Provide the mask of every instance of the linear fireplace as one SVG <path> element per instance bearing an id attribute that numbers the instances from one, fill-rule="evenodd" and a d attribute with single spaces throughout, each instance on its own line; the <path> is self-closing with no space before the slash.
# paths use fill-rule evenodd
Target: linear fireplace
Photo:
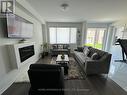
<path id="1" fill-rule="evenodd" d="M 31 64 L 35 62 L 35 51 L 34 46 L 35 48 L 35 43 L 33 42 L 29 42 L 27 43 L 21 43 L 17 44 L 7 45 L 8 47 L 10 59 L 10 63 L 13 65 L 10 65 L 14 68 L 19 68 L 23 66 L 21 65 L 30 64 Z"/>
<path id="2" fill-rule="evenodd" d="M 19 49 L 20 61 L 22 62 L 29 58 L 35 54 L 34 51 L 34 45 L 30 45 L 32 46 L 28 46 L 20 48 Z"/>

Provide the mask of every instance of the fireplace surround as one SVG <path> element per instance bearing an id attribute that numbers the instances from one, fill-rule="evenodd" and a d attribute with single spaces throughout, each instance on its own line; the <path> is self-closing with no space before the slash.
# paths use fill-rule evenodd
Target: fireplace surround
<path id="1" fill-rule="evenodd" d="M 33 42 L 29 43 L 21 43 L 17 44 L 7 45 L 8 47 L 9 52 L 10 62 L 13 68 L 19 68 L 23 65 L 31 62 L 33 58 L 35 55 L 35 49 L 34 51 L 35 43 Z"/>

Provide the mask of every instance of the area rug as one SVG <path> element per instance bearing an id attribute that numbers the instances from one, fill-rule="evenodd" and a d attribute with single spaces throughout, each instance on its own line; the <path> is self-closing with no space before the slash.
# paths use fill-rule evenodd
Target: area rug
<path id="1" fill-rule="evenodd" d="M 69 60 L 69 64 L 68 75 L 65 75 L 64 78 L 66 80 L 72 80 L 81 79 L 79 80 L 84 79 L 82 72 L 80 70 L 78 65 L 75 61 L 73 57 L 70 57 Z M 21 75 L 17 78 L 15 82 L 29 82 L 29 78 L 27 72 L 28 71 L 23 71 L 25 72 L 21 73 Z M 53 57 L 51 60 L 50 64 L 56 64 L 56 57 Z"/>
<path id="2" fill-rule="evenodd" d="M 70 80 L 73 79 L 84 79 L 83 75 L 79 68 L 78 64 L 76 62 L 73 57 L 70 57 L 69 60 L 69 65 L 68 63 L 69 69 L 68 70 L 68 74 L 64 76 L 64 79 Z M 56 57 L 53 57 L 50 64 L 56 64 Z"/>

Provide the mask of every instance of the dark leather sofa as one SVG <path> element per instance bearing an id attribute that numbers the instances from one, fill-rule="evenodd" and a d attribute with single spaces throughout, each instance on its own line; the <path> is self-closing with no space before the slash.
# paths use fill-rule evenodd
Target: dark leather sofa
<path id="1" fill-rule="evenodd" d="M 77 62 L 81 68 L 81 69 L 86 75 L 95 74 L 108 74 L 110 65 L 111 58 L 111 54 L 110 54 L 107 52 L 100 50 L 90 47 L 86 47 L 86 45 L 85 48 L 87 48 L 89 51 L 88 55 L 85 55 L 83 51 L 84 47 L 78 47 L 74 52 L 74 57 Z M 96 53 L 98 54 L 98 58 L 93 60 L 92 58 L 91 60 L 91 56 L 95 53 Z"/>
<path id="2" fill-rule="evenodd" d="M 28 73 L 31 85 L 31 87 L 29 91 L 29 95 L 64 95 L 64 90 L 63 92 L 64 86 L 64 74 L 63 69 L 60 65 L 54 64 L 31 64 L 29 68 Z"/>
<path id="3" fill-rule="evenodd" d="M 63 54 L 61 53 L 69 55 L 70 53 L 70 48 L 69 44 L 51 44 L 50 48 L 51 46 L 50 50 L 51 56 L 57 56 L 59 54 Z"/>

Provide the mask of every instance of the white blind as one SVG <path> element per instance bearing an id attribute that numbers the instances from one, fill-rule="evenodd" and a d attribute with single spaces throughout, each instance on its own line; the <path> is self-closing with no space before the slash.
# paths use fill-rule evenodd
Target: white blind
<path id="1" fill-rule="evenodd" d="M 57 43 L 69 43 L 69 28 L 57 28 Z"/>
<path id="2" fill-rule="evenodd" d="M 76 38 L 77 32 L 77 28 L 71 28 L 70 31 L 70 43 L 76 43 Z"/>
<path id="3" fill-rule="evenodd" d="M 65 28 L 60 27 L 56 28 L 57 27 L 50 27 L 49 30 L 49 34 L 50 36 L 49 35 L 50 39 L 49 37 L 50 41 L 51 44 L 58 43 L 69 43 L 67 44 L 72 43 L 76 43 L 76 42 L 77 28 L 69 28 L 63 27 Z"/>
<path id="4" fill-rule="evenodd" d="M 55 44 L 56 42 L 56 28 L 52 28 L 54 27 L 50 28 L 49 29 L 50 33 L 49 31 L 50 35 L 50 37 L 49 35 L 50 39 L 50 43 Z"/>

